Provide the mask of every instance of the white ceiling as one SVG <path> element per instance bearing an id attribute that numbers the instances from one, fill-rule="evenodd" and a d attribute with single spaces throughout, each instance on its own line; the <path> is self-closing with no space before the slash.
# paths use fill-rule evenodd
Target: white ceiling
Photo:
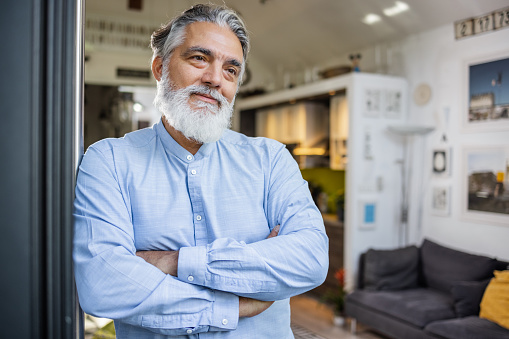
<path id="1" fill-rule="evenodd" d="M 451 25 L 451 36 L 453 32 L 453 22 L 467 18 L 480 15 L 509 6 L 509 0 L 403 0 L 411 7 L 408 11 L 393 17 L 384 16 L 382 10 L 395 4 L 395 0 L 225 0 L 224 3 L 238 11 L 244 19 L 251 34 L 252 46 L 250 58 L 268 69 L 275 70 L 277 66 L 289 70 L 323 64 L 343 55 L 356 52 L 374 44 L 400 39 L 406 36 L 445 25 Z M 159 24 L 165 21 L 199 1 L 185 0 L 143 0 L 143 8 L 141 12 L 127 9 L 128 0 L 86 0 L 86 12 L 131 18 L 135 20 L 149 20 Z M 366 25 L 361 21 L 367 13 L 374 13 L 382 16 L 382 21 L 372 25 Z M 222 1 L 211 1 L 218 3 Z"/>

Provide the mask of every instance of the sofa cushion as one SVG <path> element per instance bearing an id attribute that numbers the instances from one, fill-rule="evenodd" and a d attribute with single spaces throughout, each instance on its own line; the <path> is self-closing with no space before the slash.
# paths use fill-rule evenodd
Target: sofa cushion
<path id="1" fill-rule="evenodd" d="M 421 254 L 422 268 L 425 282 L 429 287 L 437 289 L 449 294 L 453 283 L 460 281 L 480 281 L 491 277 L 496 264 L 496 259 L 483 256 L 470 254 L 442 246 L 426 239 L 421 246 Z"/>
<path id="2" fill-rule="evenodd" d="M 495 277 L 491 279 L 486 289 L 480 305 L 480 317 L 490 320 L 507 329 L 509 329 L 509 270 L 505 271 L 494 271 Z"/>
<path id="3" fill-rule="evenodd" d="M 402 248 L 393 250 L 375 250 L 371 249 L 366 252 L 364 260 L 364 288 L 368 290 L 398 290 L 418 287 L 418 281 L 419 249 L 415 246 Z"/>
<path id="4" fill-rule="evenodd" d="M 347 296 L 349 302 L 359 304 L 363 306 L 389 315 L 421 328 L 433 321 L 447 319 L 455 317 L 454 304 L 452 297 L 436 290 L 425 288 L 417 288 L 398 291 L 379 291 L 357 290 Z"/>
<path id="5" fill-rule="evenodd" d="M 478 316 L 468 316 L 470 317 L 452 319 L 450 320 L 438 321 L 431 323 L 425 327 L 425 331 L 432 334 L 451 339 L 463 339 L 467 338 L 472 339 L 509 339 L 509 330 L 506 329 L 486 319 L 479 318 Z"/>
<path id="6" fill-rule="evenodd" d="M 454 283 L 451 289 L 451 292 L 455 302 L 455 310 L 458 317 L 464 317 L 472 315 L 478 316 L 480 311 L 480 304 L 485 290 L 487 286 L 491 279 L 487 279 L 479 282 L 477 281 L 468 281 L 458 282 Z"/>

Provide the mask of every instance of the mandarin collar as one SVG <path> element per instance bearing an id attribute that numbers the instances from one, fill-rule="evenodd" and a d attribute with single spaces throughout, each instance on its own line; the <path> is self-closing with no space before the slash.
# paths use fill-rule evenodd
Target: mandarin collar
<path id="1" fill-rule="evenodd" d="M 165 149 L 168 153 L 174 155 L 184 162 L 188 162 L 193 159 L 199 159 L 208 156 L 214 148 L 216 142 L 202 144 L 197 153 L 193 155 L 183 147 L 175 141 L 165 128 L 161 118 L 155 126 L 155 130 Z M 191 158 L 188 157 L 191 156 Z"/>

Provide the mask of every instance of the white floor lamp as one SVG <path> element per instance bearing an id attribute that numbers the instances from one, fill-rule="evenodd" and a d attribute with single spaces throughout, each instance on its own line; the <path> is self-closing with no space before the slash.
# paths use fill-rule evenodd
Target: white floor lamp
<path id="1" fill-rule="evenodd" d="M 409 142 L 411 141 L 410 137 L 417 136 L 424 136 L 433 131 L 434 127 L 414 125 L 394 125 L 388 126 L 388 130 L 392 133 L 403 137 L 403 157 L 401 165 L 401 173 L 402 177 L 401 182 L 401 190 L 402 194 L 401 205 L 401 213 L 400 220 L 399 237 L 398 241 L 400 246 L 408 246 L 408 224 L 409 208 L 410 188 L 412 173 L 412 154 L 408 155 Z M 421 205 L 419 202 L 419 209 L 423 208 Z"/>

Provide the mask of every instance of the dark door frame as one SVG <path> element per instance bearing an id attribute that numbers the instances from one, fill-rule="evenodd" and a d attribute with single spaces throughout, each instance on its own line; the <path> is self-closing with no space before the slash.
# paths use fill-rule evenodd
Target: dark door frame
<path id="1" fill-rule="evenodd" d="M 0 290 L 5 296 L 5 301 L 0 306 L 0 318 L 2 322 L 2 336 L 9 338 L 77 338 L 81 335 L 78 307 L 73 276 L 72 257 L 73 218 L 72 213 L 76 167 L 83 151 L 81 125 L 83 76 L 82 28 L 83 0 L 10 0 L 0 5 L 0 43 L 3 47 L 0 54 L 2 119 L 0 125 L 0 208 L 2 236 L 0 240 L 0 256 L 3 260 Z"/>

